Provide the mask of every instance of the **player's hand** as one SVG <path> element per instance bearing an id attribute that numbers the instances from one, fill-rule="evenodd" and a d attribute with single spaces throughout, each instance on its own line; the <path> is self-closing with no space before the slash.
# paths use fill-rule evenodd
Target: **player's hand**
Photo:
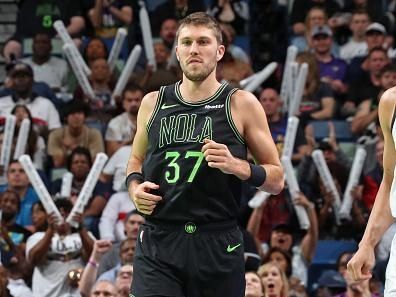
<path id="1" fill-rule="evenodd" d="M 135 185 L 131 182 L 130 189 L 132 188 L 133 197 L 133 201 L 138 211 L 144 214 L 150 215 L 152 213 L 158 202 L 162 200 L 163 197 L 149 193 L 153 190 L 157 190 L 160 186 L 156 184 L 148 181 L 146 181 L 140 184 Z"/>
<path id="2" fill-rule="evenodd" d="M 365 245 L 367 246 L 361 246 L 352 258 L 347 265 L 347 270 L 352 280 L 357 281 L 361 281 L 369 279 L 372 277 L 371 271 L 374 266 L 375 262 L 375 257 L 374 250 L 372 247 Z"/>
<path id="3" fill-rule="evenodd" d="M 227 174 L 233 174 L 237 171 L 234 169 L 240 165 L 240 160 L 234 157 L 231 153 L 226 145 L 212 141 L 214 140 L 205 139 L 204 144 L 202 148 L 202 152 L 207 162 L 209 167 L 219 169 L 223 172 Z"/>

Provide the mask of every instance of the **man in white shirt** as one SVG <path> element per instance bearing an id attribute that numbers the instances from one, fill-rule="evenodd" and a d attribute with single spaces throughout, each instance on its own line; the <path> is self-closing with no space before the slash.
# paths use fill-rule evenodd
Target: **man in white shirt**
<path id="1" fill-rule="evenodd" d="M 133 140 L 134 136 L 136 132 L 136 127 L 137 115 L 142 99 L 144 95 L 142 88 L 134 84 L 128 84 L 125 88 L 122 94 L 122 102 L 125 112 L 116 117 L 109 122 L 105 137 L 106 149 L 106 153 L 110 156 L 114 154 L 120 147 L 131 144 Z"/>
<path id="2" fill-rule="evenodd" d="M 35 80 L 39 82 L 46 82 L 53 90 L 58 91 L 63 87 L 66 87 L 68 69 L 66 61 L 60 58 L 51 56 L 52 47 L 51 40 L 50 36 L 45 33 L 37 33 L 33 39 L 32 50 L 33 56 L 23 59 L 24 62 L 30 65 L 33 69 Z"/>
<path id="3" fill-rule="evenodd" d="M 27 63 L 17 62 L 11 72 L 13 84 L 12 88 L 15 92 L 11 95 L 0 98 L 0 116 L 9 115 L 16 104 L 22 104 L 27 106 L 30 111 L 33 118 L 33 122 L 36 126 L 48 128 L 50 130 L 61 127 L 59 114 L 54 105 L 49 99 L 39 96 L 33 92 L 32 88 L 34 80 L 33 70 Z"/>
<path id="4" fill-rule="evenodd" d="M 350 40 L 344 45 L 340 49 L 340 57 L 348 62 L 354 57 L 363 56 L 367 54 L 366 30 L 370 22 L 369 14 L 365 11 L 355 11 L 352 15 L 349 27 L 352 32 L 352 36 Z"/>

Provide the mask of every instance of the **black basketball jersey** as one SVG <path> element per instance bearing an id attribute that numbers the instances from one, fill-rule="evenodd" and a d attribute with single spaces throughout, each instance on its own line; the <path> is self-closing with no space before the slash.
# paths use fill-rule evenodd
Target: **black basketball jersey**
<path id="1" fill-rule="evenodd" d="M 209 222 L 230 220 L 236 218 L 238 214 L 238 203 L 241 192 L 241 180 L 233 175 L 224 173 L 218 169 L 209 167 L 201 151 L 205 138 L 227 145 L 232 155 L 245 160 L 248 153 L 243 139 L 231 118 L 230 103 L 231 96 L 237 89 L 230 87 L 227 83 L 222 84 L 214 95 L 204 100 L 194 103 L 187 102 L 183 99 L 179 89 L 180 82 L 160 89 L 155 108 L 147 126 L 148 138 L 148 147 L 142 170 L 145 180 L 153 182 L 160 185 L 157 194 L 164 198 L 158 203 L 153 213 L 146 218 L 153 221 L 184 222 L 194 222 L 202 224 Z"/>

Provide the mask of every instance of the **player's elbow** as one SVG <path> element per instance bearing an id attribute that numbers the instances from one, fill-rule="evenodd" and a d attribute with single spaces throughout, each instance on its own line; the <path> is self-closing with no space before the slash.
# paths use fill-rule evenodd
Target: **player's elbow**
<path id="1" fill-rule="evenodd" d="M 263 190 L 273 195 L 277 195 L 278 194 L 283 190 L 284 186 L 284 183 L 283 172 L 281 169 L 281 172 L 274 177 L 272 179 L 268 184 L 268 186 L 265 182 L 262 189 Z"/>
<path id="2" fill-rule="evenodd" d="M 278 194 L 283 190 L 284 186 L 284 181 L 282 177 L 273 187 L 273 191 L 272 189 L 271 194 L 276 195 Z"/>

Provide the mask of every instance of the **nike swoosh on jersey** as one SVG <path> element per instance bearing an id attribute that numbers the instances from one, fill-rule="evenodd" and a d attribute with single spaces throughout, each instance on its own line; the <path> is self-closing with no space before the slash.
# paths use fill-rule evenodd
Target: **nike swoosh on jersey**
<path id="1" fill-rule="evenodd" d="M 164 104 L 161 106 L 161 110 L 171 108 L 178 106 L 178 104 L 168 105 Z"/>

